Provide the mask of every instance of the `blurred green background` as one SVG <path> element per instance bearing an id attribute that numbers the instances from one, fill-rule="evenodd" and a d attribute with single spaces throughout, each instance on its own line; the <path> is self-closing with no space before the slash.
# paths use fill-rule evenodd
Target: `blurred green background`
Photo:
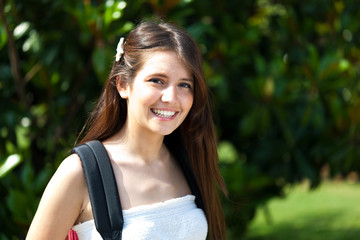
<path id="1" fill-rule="evenodd" d="M 229 189 L 229 199 L 222 199 L 228 227 L 228 239 L 358 239 L 360 232 L 359 186 L 358 175 L 360 168 L 360 80 L 360 36 L 359 5 L 358 1 L 308 0 L 301 1 L 289 0 L 110 0 L 0 0 L 0 227 L 0 239 L 24 239 L 42 193 L 49 179 L 59 164 L 69 153 L 82 126 L 99 95 L 112 63 L 118 39 L 128 33 L 138 21 L 156 16 L 176 23 L 186 29 L 198 42 L 204 57 L 204 66 L 207 80 L 213 94 L 215 118 L 219 140 L 220 167 Z"/>

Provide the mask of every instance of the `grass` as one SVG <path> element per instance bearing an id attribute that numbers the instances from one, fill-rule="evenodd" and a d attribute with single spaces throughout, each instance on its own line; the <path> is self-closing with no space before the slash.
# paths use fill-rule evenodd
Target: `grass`
<path id="1" fill-rule="evenodd" d="M 314 190 L 309 190 L 307 182 L 294 187 L 287 189 L 287 198 L 279 198 L 271 200 L 266 207 L 258 209 L 255 219 L 251 224 L 244 240 L 316 240 L 351 240 L 360 239 L 360 185 L 343 182 L 325 182 L 318 188 Z M 270 217 L 266 218 L 266 212 L 269 212 Z"/>

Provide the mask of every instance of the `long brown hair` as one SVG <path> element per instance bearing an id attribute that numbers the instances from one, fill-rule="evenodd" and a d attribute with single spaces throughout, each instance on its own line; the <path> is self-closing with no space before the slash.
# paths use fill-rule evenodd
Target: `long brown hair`
<path id="1" fill-rule="evenodd" d="M 79 144 L 96 139 L 102 141 L 117 133 L 123 126 L 126 120 L 127 112 L 127 102 L 120 97 L 116 87 L 117 79 L 130 84 L 143 65 L 149 52 L 163 50 L 175 52 L 193 75 L 194 81 L 194 100 L 193 105 L 188 115 L 176 132 L 180 132 L 178 141 L 184 146 L 188 154 L 203 199 L 205 212 L 209 226 L 209 239 L 225 239 L 225 222 L 216 186 L 226 194 L 226 188 L 218 167 L 217 143 L 211 109 L 208 97 L 208 91 L 203 70 L 201 54 L 194 40 L 183 30 L 171 24 L 167 23 L 143 22 L 129 33 L 124 46 L 124 53 L 119 62 L 114 62 L 113 66 L 97 105 L 91 114 L 79 136 L 81 136 L 86 126 L 86 132 Z"/>

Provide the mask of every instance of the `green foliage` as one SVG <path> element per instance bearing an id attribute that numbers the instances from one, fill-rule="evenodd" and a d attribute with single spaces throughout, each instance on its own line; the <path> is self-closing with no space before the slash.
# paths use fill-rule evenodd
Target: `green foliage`
<path id="1" fill-rule="evenodd" d="M 3 233 L 8 237 L 23 239 L 28 227 L 34 215 L 42 193 L 54 170 L 48 166 L 43 168 L 36 174 L 30 162 L 26 162 L 21 168 L 14 172 L 11 172 L 1 178 L 0 187 L 0 194 L 2 201 L 0 208 L 0 215 Z"/>
<path id="2" fill-rule="evenodd" d="M 284 186 L 308 178 L 314 188 L 320 183 L 319 170 L 326 165 L 330 167 L 331 174 L 346 174 L 360 169 L 359 157 L 360 85 L 358 79 L 360 71 L 360 45 L 356 33 L 360 31 L 357 19 L 357 5 L 351 1 L 292 1 L 251 0 L 239 1 L 172 0 L 94 1 L 47 0 L 39 1 L 0 0 L 6 21 L 2 17 L 0 27 L 0 173 L 0 197 L 5 200 L 0 209 L 0 221 L 2 228 L 1 238 L 23 237 L 30 222 L 42 191 L 52 173 L 74 144 L 76 137 L 95 101 L 110 69 L 118 39 L 126 34 L 141 19 L 161 16 L 186 28 L 197 41 L 204 56 L 204 66 L 207 79 L 214 96 L 214 113 L 220 140 L 219 149 L 221 168 L 229 189 L 229 199 L 224 199 L 224 209 L 228 222 L 228 239 L 237 239 L 243 234 L 257 207 L 276 195 L 281 195 Z M 12 166 L 4 163 L 15 156 L 19 159 Z M 9 36 L 6 27 L 12 32 Z"/>
<path id="3" fill-rule="evenodd" d="M 351 36 L 359 29 L 359 24 L 349 20 L 355 18 L 354 6 L 348 1 L 325 1 L 307 2 L 284 1 L 280 2 L 260 0 L 246 3 L 242 2 L 243 10 L 237 8 L 238 14 L 220 18 L 215 11 L 211 15 L 214 28 L 219 29 L 213 46 L 206 56 L 212 69 L 208 74 L 209 81 L 215 83 L 212 88 L 215 94 L 220 138 L 232 143 L 237 150 L 240 157 L 232 164 L 224 163 L 222 167 L 227 183 L 232 187 L 235 176 L 242 175 L 238 177 L 237 190 L 230 189 L 230 197 L 237 202 L 242 203 L 237 212 L 238 220 L 242 222 L 244 212 L 261 204 L 271 197 L 282 193 L 283 187 L 288 183 L 295 183 L 305 178 L 310 179 L 312 187 L 316 187 L 320 182 L 320 169 L 329 164 L 332 176 L 339 173 L 346 174 L 352 171 L 359 171 L 360 164 L 357 160 L 360 152 L 356 147 L 359 143 L 359 100 L 360 86 L 357 80 L 360 71 L 358 40 Z M 238 227 L 232 229 L 235 236 L 240 235 L 242 230 Z M 231 2 L 227 2 L 227 6 L 230 13 Z M 235 166 L 243 171 L 234 170 Z M 249 211 L 250 218 L 254 212 Z"/>

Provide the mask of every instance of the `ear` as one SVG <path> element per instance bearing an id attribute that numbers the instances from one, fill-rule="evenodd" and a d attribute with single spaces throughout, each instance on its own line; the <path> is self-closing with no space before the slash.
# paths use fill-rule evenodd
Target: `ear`
<path id="1" fill-rule="evenodd" d="M 119 94 L 122 99 L 127 99 L 128 97 L 128 85 L 127 83 L 122 81 L 118 75 L 116 78 L 116 87 Z"/>

